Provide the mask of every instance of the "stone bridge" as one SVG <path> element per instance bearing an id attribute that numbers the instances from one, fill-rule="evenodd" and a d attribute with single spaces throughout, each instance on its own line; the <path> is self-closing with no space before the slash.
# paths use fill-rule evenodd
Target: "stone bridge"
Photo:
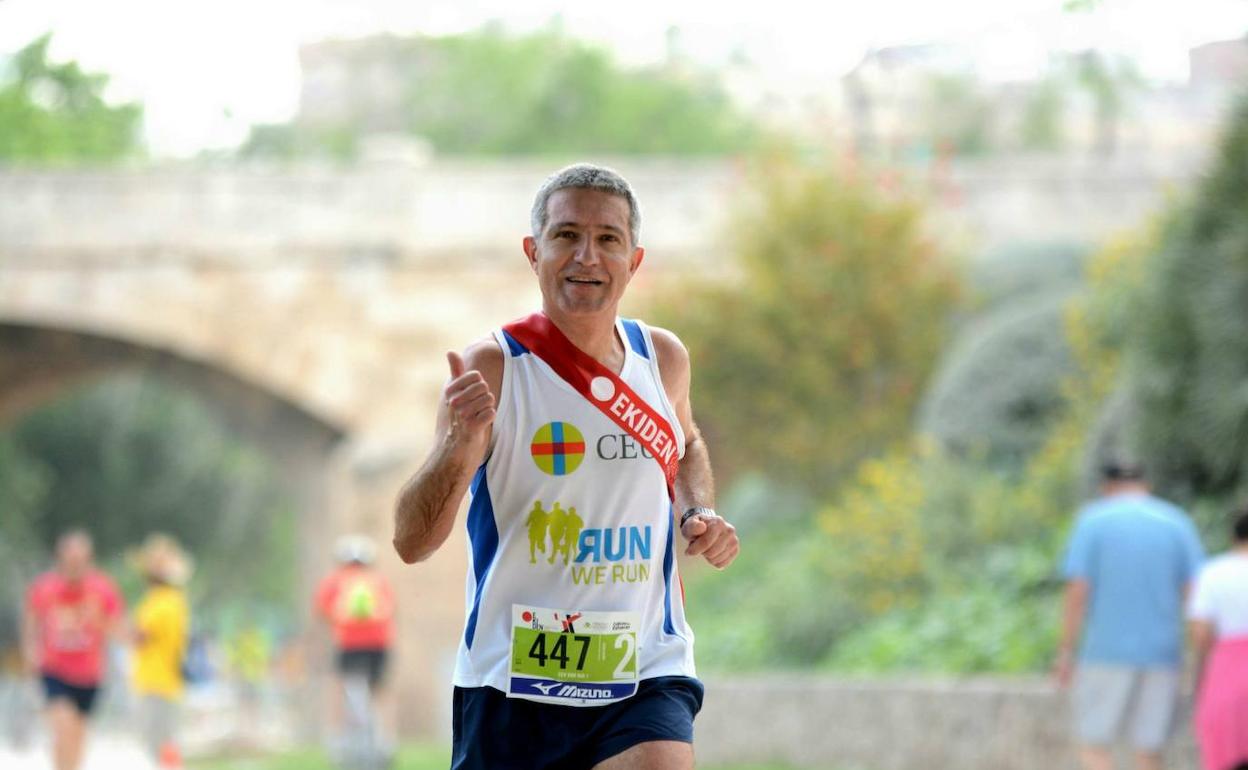
<path id="1" fill-rule="evenodd" d="M 79 381 L 127 367 L 153 371 L 206 400 L 243 436 L 269 452 L 297 502 L 301 518 L 301 581 L 306 588 L 329 564 L 329 544 L 342 531 L 366 531 L 388 544 L 393 493 L 420 461 L 432 435 L 432 406 L 446 374 L 443 354 L 536 307 L 537 289 L 520 250 L 533 190 L 552 168 L 549 164 L 444 162 L 425 167 L 271 170 L 203 167 L 84 172 L 0 172 L 0 423 L 13 419 Z M 1122 161 L 1112 164 L 1022 162 L 953 169 L 930 185 L 938 236 L 959 249 L 1018 238 L 1093 237 L 1134 224 L 1155 205 L 1168 185 L 1190 177 L 1191 163 L 1141 165 Z M 742 173 L 734 165 L 625 160 L 617 164 L 636 187 L 643 206 L 643 239 L 649 256 L 633 294 L 640 296 L 662 275 L 723 272 L 724 228 L 742 189 Z M 386 548 L 383 563 L 401 589 L 400 709 L 405 731 L 425 734 L 443 729 L 449 673 L 462 620 L 463 538 L 420 566 L 405 569 Z"/>

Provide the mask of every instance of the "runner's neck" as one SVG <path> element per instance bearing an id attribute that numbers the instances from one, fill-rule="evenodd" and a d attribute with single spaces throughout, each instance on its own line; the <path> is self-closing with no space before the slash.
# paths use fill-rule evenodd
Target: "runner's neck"
<path id="1" fill-rule="evenodd" d="M 574 346 L 592 357 L 618 375 L 622 370 L 625 358 L 624 342 L 619 337 L 616 328 L 616 317 L 614 313 L 572 318 L 553 310 L 544 302 L 543 311 Z"/>

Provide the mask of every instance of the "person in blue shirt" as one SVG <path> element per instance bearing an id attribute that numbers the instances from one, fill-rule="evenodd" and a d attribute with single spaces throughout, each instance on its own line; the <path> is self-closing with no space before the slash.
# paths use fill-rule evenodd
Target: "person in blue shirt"
<path id="1" fill-rule="evenodd" d="M 1140 465 L 1115 460 L 1103 466 L 1101 495 L 1080 510 L 1067 549 L 1063 571 L 1067 581 L 1056 675 L 1063 689 L 1071 684 L 1075 734 L 1080 744 L 1080 758 L 1086 770 L 1113 770 L 1113 745 L 1124 736 L 1134 751 L 1138 770 L 1161 770 L 1162 753 L 1175 724 L 1179 703 L 1184 601 L 1204 557 L 1198 533 L 1183 509 L 1152 495 Z"/>

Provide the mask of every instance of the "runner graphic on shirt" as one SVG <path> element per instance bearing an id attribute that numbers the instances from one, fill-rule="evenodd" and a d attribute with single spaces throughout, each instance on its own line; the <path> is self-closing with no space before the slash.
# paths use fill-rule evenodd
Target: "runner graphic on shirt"
<path id="1" fill-rule="evenodd" d="M 545 543 L 547 531 L 550 521 L 550 514 L 545 511 L 540 500 L 535 502 L 533 507 L 524 523 L 528 530 L 530 550 L 530 564 L 536 564 L 536 551 L 540 550 L 545 554 Z"/>
<path id="2" fill-rule="evenodd" d="M 553 564 L 561 551 L 567 548 L 561 545 L 566 535 L 568 520 L 568 514 L 556 500 L 549 514 L 549 528 L 551 540 L 551 551 L 548 562 Z"/>
<path id="3" fill-rule="evenodd" d="M 563 526 L 563 535 L 561 540 L 557 543 L 552 542 L 552 564 L 556 554 L 562 554 L 564 566 L 568 565 L 574 548 L 579 539 L 581 530 L 584 524 L 583 520 L 577 515 L 575 507 L 570 507 L 567 511 Z"/>

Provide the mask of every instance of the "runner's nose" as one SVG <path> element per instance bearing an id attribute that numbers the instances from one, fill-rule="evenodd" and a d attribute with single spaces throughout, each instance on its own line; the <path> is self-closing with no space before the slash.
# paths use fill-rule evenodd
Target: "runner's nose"
<path id="1" fill-rule="evenodd" d="M 597 251 L 597 246 L 592 239 L 586 238 L 578 248 L 574 259 L 580 264 L 589 265 L 593 265 L 598 263 L 599 259 Z"/>

